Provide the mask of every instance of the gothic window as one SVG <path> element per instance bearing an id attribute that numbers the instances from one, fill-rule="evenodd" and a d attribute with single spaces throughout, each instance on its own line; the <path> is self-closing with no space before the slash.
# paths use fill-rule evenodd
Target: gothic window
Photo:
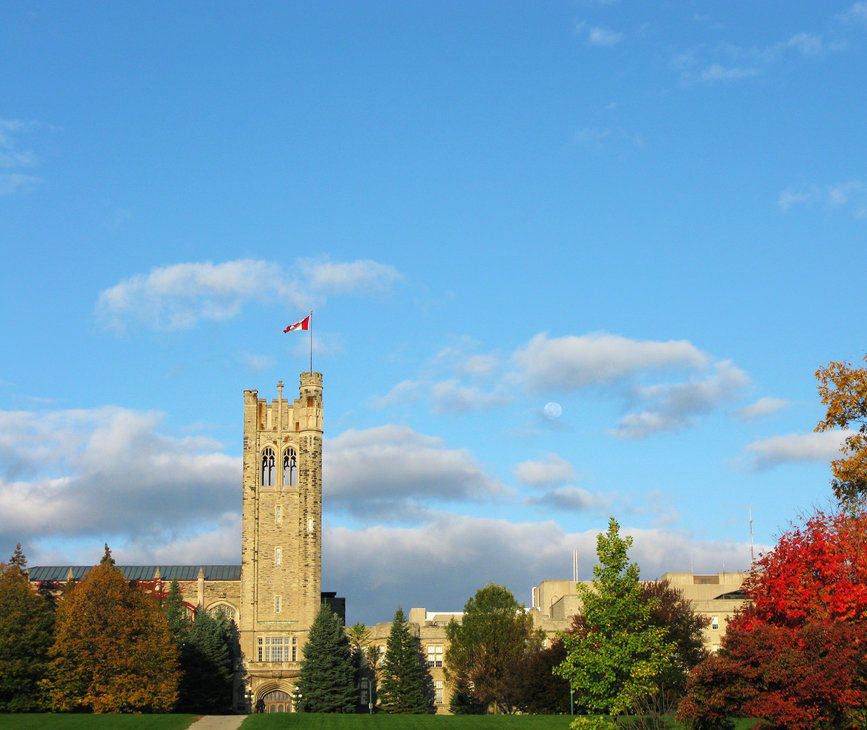
<path id="1" fill-rule="evenodd" d="M 274 486 L 275 466 L 275 457 L 274 452 L 271 448 L 267 448 L 262 452 L 261 475 L 261 484 L 264 486 Z"/>
<path id="2" fill-rule="evenodd" d="M 227 604 L 218 604 L 208 609 L 208 614 L 215 618 L 226 618 L 231 620 L 235 620 L 235 609 Z"/>
<path id="3" fill-rule="evenodd" d="M 295 451 L 289 448 L 284 454 L 283 465 L 283 483 L 287 486 L 295 486 L 297 482 L 297 461 Z"/>

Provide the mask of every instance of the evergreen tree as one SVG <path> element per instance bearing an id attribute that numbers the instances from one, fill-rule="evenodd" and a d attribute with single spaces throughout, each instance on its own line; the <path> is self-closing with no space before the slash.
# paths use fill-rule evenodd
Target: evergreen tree
<path id="1" fill-rule="evenodd" d="M 91 569 L 82 581 L 64 596 L 58 607 L 55 639 L 50 651 L 49 692 L 54 709 L 102 712 L 167 712 L 173 709 L 177 696 L 178 672 L 178 654 L 166 621 L 156 600 L 130 584 L 115 566 L 108 547 L 99 565 Z"/>
<path id="2" fill-rule="evenodd" d="M 653 613 L 660 606 L 658 597 L 644 595 L 639 580 L 639 566 L 628 562 L 628 550 L 632 543 L 632 538 L 620 538 L 618 522 L 612 517 L 607 531 L 597 537 L 597 554 L 599 563 L 594 569 L 594 578 L 591 589 L 578 585 L 583 606 L 573 632 L 565 634 L 566 658 L 554 671 L 570 682 L 582 704 L 591 710 L 615 715 L 627 712 L 658 690 L 660 681 L 676 660 L 676 647 L 668 638 L 666 629 L 654 624 Z"/>
<path id="3" fill-rule="evenodd" d="M 54 610 L 50 600 L 32 590 L 25 572 L 26 560 L 18 543 L 8 565 L 4 566 L 0 575 L 0 712 L 30 712 L 46 709 L 47 703 L 38 683 L 44 678 L 48 664 L 48 651 L 53 641 Z"/>
<path id="4" fill-rule="evenodd" d="M 182 674 L 179 688 L 178 711 L 205 714 L 220 714 L 230 712 L 232 707 L 233 675 L 233 659 L 228 630 L 224 619 L 212 617 L 204 611 L 199 611 L 185 634 L 181 650 L 181 660 Z"/>
<path id="5" fill-rule="evenodd" d="M 344 713 L 354 712 L 356 706 L 355 669 L 353 665 L 349 640 L 339 618 L 323 603 L 310 629 L 307 641 L 302 650 L 303 657 L 296 692 L 296 706 L 300 712 Z"/>
<path id="6" fill-rule="evenodd" d="M 181 594 L 177 579 L 172 579 L 169 591 L 163 602 L 163 611 L 173 638 L 176 644 L 180 647 L 183 643 L 187 631 L 190 626 L 190 622 L 187 613 Z"/>
<path id="7" fill-rule="evenodd" d="M 382 678 L 379 692 L 380 706 L 387 713 L 421 714 L 434 712 L 434 686 L 418 637 L 413 635 L 401 607 L 395 615 L 386 645 L 386 652 L 382 666 Z"/>

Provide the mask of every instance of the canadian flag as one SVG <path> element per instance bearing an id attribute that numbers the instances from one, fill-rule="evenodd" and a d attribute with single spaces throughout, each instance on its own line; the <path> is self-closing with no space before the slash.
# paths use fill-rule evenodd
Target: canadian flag
<path id="1" fill-rule="evenodd" d="M 302 330 L 306 331 L 309 330 L 310 324 L 311 315 L 309 315 L 301 320 L 297 322 L 286 327 L 283 332 L 285 333 L 298 330 Z"/>

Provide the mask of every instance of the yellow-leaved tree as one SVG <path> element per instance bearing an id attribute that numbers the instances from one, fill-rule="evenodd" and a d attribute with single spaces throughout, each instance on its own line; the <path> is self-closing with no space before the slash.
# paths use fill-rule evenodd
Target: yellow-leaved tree
<path id="1" fill-rule="evenodd" d="M 57 611 L 55 641 L 50 651 L 51 660 L 47 687 L 53 707 L 61 711 L 90 711 L 98 713 L 134 712 L 170 712 L 175 705 L 179 678 L 178 652 L 167 623 L 156 599 L 130 584 L 115 565 L 107 545 L 106 552 L 100 564 L 91 569 L 82 581 L 63 596 Z"/>
<path id="2" fill-rule="evenodd" d="M 831 487 L 842 507 L 853 511 L 864 505 L 867 494 L 867 367 L 855 368 L 850 363 L 832 362 L 815 372 L 820 384 L 818 390 L 822 402 L 827 408 L 826 416 L 816 426 L 815 431 L 825 431 L 837 428 L 851 428 L 860 425 L 858 429 L 845 438 L 841 457 L 831 462 L 833 478 Z"/>

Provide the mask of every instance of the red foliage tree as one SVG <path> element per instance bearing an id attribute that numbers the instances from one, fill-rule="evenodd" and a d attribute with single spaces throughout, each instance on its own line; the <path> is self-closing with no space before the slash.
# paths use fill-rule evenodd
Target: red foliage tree
<path id="1" fill-rule="evenodd" d="M 729 622 L 720 653 L 703 662 L 690 676 L 687 695 L 679 707 L 678 718 L 697 728 L 726 727 L 725 717 L 738 714 L 762 718 L 762 728 L 867 727 L 867 559 L 866 555 L 867 513 L 826 515 L 820 512 L 782 537 L 774 551 L 762 557 L 753 570 L 745 587 L 753 603 Z"/>

